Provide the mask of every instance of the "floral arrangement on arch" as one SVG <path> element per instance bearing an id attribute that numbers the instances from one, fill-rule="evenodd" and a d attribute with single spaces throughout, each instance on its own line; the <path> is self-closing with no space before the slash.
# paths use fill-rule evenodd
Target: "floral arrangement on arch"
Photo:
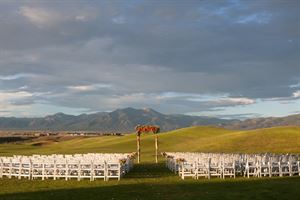
<path id="1" fill-rule="evenodd" d="M 119 162 L 121 164 L 125 164 L 126 163 L 126 159 L 122 158 L 124 159 L 120 159 Z"/>
<path id="2" fill-rule="evenodd" d="M 136 133 L 138 136 L 142 134 L 143 133 L 147 133 L 151 132 L 155 134 L 156 134 L 160 132 L 160 127 L 151 125 L 138 125 L 135 127 Z"/>
<path id="3" fill-rule="evenodd" d="M 183 158 L 178 158 L 175 160 L 179 163 L 185 162 L 187 161 Z"/>

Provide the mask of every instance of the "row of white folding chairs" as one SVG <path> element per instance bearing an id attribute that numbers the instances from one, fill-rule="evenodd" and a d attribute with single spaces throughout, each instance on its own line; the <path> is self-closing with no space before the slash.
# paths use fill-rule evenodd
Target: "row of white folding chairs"
<path id="1" fill-rule="evenodd" d="M 106 181 L 110 178 L 116 178 L 120 179 L 122 175 L 129 171 L 132 166 L 132 161 L 128 159 L 122 164 L 118 161 L 113 161 L 109 160 L 107 161 L 101 160 L 97 161 L 83 160 L 80 161 L 76 160 L 40 160 L 36 159 L 34 160 L 30 160 L 2 159 L 0 171 L 0 177 L 4 176 L 8 176 L 10 178 L 13 176 L 20 178 L 23 177 L 32 178 L 37 178 L 39 177 L 43 179 L 47 178 L 51 178 L 55 179 L 60 178 L 64 178 L 67 180 L 71 178 L 76 178 L 79 180 L 83 178 L 90 178 L 92 181 L 96 178 L 104 178 Z"/>
<path id="2" fill-rule="evenodd" d="M 171 170 L 179 174 L 184 180 L 184 177 L 191 177 L 198 178 L 202 176 L 208 178 L 215 176 L 225 178 L 226 176 L 233 177 L 239 174 L 249 177 L 252 176 L 260 177 L 265 176 L 279 176 L 290 175 L 288 176 L 299 175 L 300 177 L 300 168 L 299 155 L 292 155 L 284 154 L 286 155 L 264 154 L 227 154 L 205 153 L 189 153 L 173 152 L 171 153 L 162 153 L 166 158 L 166 166 Z"/>
<path id="3" fill-rule="evenodd" d="M 299 156 L 297 155 L 270 155 L 267 154 L 258 156 L 252 155 L 248 156 L 245 165 L 245 171 L 244 176 L 250 177 L 251 176 L 257 177 L 268 176 L 270 177 L 275 176 L 284 176 L 289 175 L 287 176 L 299 175 L 300 177 L 300 165 Z"/>
<path id="4" fill-rule="evenodd" d="M 42 178 L 42 180 L 50 178 L 56 179 L 63 178 L 66 180 L 74 178 L 80 180 L 88 177 L 91 181 L 100 178 L 107 180 L 111 178 L 117 178 L 118 180 L 133 167 L 133 156 L 129 154 L 115 156 L 105 155 L 103 159 L 99 154 L 91 156 L 83 154 L 79 155 L 52 155 L 48 156 L 42 155 L 24 156 L 4 157 L 0 157 L 0 177 L 6 176 L 7 178 L 16 177 L 20 178 L 25 177 L 29 179 Z"/>
<path id="5" fill-rule="evenodd" d="M 43 155 L 39 155 L 33 154 L 35 155 L 30 156 L 30 158 L 45 159 L 59 159 L 57 158 L 66 159 L 92 159 L 109 160 L 113 160 L 122 159 L 134 155 L 133 153 L 129 154 L 123 154 L 117 153 L 112 154 L 108 153 L 104 154 L 100 153 L 89 153 L 87 154 L 81 154 L 65 155 L 61 154 Z M 15 158 L 24 158 L 24 156 L 18 156 L 16 155 L 12 157 Z"/>
<path id="6" fill-rule="evenodd" d="M 168 158 L 167 165 L 170 169 L 176 173 L 178 173 L 181 178 L 185 180 L 185 177 L 192 177 L 196 179 L 200 177 L 210 178 L 214 176 L 222 178 L 224 178 L 228 176 L 231 177 L 235 177 L 236 175 L 237 167 L 235 162 L 231 160 L 226 160 L 223 162 L 214 162 L 212 159 L 208 158 L 204 161 L 203 159 L 202 161 L 196 160 L 177 160 Z"/>

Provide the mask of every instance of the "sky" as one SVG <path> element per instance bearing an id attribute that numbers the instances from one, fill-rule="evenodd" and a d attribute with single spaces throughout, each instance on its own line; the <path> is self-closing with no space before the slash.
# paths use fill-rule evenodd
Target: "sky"
<path id="1" fill-rule="evenodd" d="M 300 0 L 253 0 L 249 1 L 231 0 L 160 0 L 102 0 L 98 1 L 78 0 L 74 1 L 68 0 L 38 1 L 0 0 L 0 116 L 32 117 L 43 116 L 60 112 L 77 115 L 81 114 L 108 111 L 126 107 L 141 108 L 151 108 L 166 114 L 183 114 L 242 119 L 255 117 L 282 116 L 300 113 Z"/>

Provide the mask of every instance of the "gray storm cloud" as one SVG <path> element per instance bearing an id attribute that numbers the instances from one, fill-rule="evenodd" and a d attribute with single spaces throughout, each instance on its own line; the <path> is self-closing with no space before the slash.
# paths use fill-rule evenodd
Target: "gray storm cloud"
<path id="1" fill-rule="evenodd" d="M 92 111 L 110 110 L 120 107 L 152 107 L 165 112 L 180 113 L 213 109 L 221 107 L 249 104 L 255 103 L 255 99 L 295 98 L 299 91 L 300 87 L 292 87 L 300 84 L 299 49 L 299 30 L 300 16 L 298 9 L 300 5 L 298 1 L 270 1 L 266 0 L 250 1 L 197 1 L 191 0 L 187 1 L 109 1 L 94 1 L 74 2 L 64 1 L 54 2 L 32 1 L 8 1 L 0 2 L 0 91 L 3 96 L 16 92 L 25 92 L 29 94 L 44 93 L 24 98 L 24 105 L 37 102 L 77 108 L 82 107 Z M 169 92 L 176 94 L 167 99 L 159 98 Z M 18 98 L 15 104 L 22 105 L 22 98 Z M 195 97 L 204 99 L 200 101 L 189 101 Z M 204 95 L 210 95 L 213 99 L 205 99 Z"/>

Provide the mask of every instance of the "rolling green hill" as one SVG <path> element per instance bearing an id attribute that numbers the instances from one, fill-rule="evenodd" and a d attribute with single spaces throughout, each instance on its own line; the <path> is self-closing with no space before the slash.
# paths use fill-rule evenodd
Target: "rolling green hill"
<path id="1" fill-rule="evenodd" d="M 196 127 L 198 126 L 162 133 L 159 136 L 160 151 L 186 151 L 219 152 L 245 152 L 249 153 L 262 152 L 287 153 L 300 153 L 300 127 L 279 127 L 245 131 L 235 131 L 212 127 Z M 136 138 L 134 134 L 130 134 L 121 137 L 109 136 L 81 138 L 59 142 L 57 143 L 44 141 L 45 145 L 40 146 L 34 144 L 36 142 L 16 144 L 4 144 L 0 145 L 0 155 L 27 154 L 25 155 L 36 153 L 44 154 L 59 153 L 76 153 L 99 152 L 132 152 L 136 150 L 135 142 Z M 154 134 L 143 134 L 141 139 L 142 151 L 145 157 L 150 157 L 154 148 Z"/>
<path id="2" fill-rule="evenodd" d="M 207 180 L 203 179 L 199 180 L 187 180 L 183 181 L 166 169 L 160 157 L 160 165 L 153 164 L 154 158 L 154 136 L 151 134 L 144 134 L 141 141 L 142 145 L 142 163 L 135 166 L 134 170 L 127 175 L 119 182 L 113 180 L 108 182 L 100 180 L 92 182 L 86 180 L 78 182 L 75 180 L 68 181 L 60 180 L 55 181 L 51 180 L 42 181 L 38 180 L 30 181 L 26 180 L 6 179 L 8 178 L 0 179 L 0 199 L 200 199 L 231 199 L 235 198 L 248 199 L 287 199 L 300 195 L 298 188 L 300 187 L 300 177 L 267 178 L 259 179 L 254 178 L 250 179 L 241 178 L 221 180 L 219 179 Z M 300 127 L 279 127 L 246 131 L 235 131 L 212 127 L 191 127 L 163 133 L 159 135 L 160 151 L 190 151 L 213 152 L 239 152 L 254 153 L 263 152 L 286 153 L 300 153 Z M 17 144 L 4 144 L 0 145 L 0 155 L 27 154 L 76 153 L 99 152 L 131 152 L 135 151 L 135 134 L 130 134 L 121 137 L 109 136 L 85 138 L 81 138 L 63 141 L 56 143 L 54 142 L 44 141 L 43 145 L 36 145 L 37 141 Z"/>

